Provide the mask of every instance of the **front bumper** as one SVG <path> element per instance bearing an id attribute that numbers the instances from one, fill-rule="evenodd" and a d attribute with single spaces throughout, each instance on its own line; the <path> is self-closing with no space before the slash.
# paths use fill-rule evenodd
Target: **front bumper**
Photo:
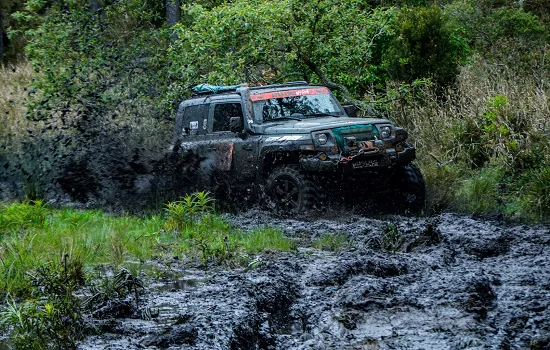
<path id="1" fill-rule="evenodd" d="M 416 151 L 414 147 L 404 147 L 402 151 L 397 152 L 395 148 L 386 148 L 383 153 L 361 153 L 356 155 L 345 157 L 338 155 L 327 156 L 326 160 L 321 160 L 319 155 L 311 155 L 300 159 L 300 163 L 303 170 L 307 172 L 339 172 L 370 171 L 376 171 L 392 167 L 396 165 L 404 164 L 408 164 L 416 158 Z"/>

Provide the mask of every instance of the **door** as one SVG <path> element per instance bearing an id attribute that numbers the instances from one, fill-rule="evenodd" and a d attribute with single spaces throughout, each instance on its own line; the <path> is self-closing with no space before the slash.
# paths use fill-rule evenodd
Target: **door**
<path id="1" fill-rule="evenodd" d="M 211 149 L 216 151 L 216 157 L 214 177 L 214 183 L 230 193 L 245 191 L 247 193 L 253 192 L 257 171 L 257 153 L 259 141 L 259 137 L 250 135 L 243 140 L 235 133 L 230 131 L 230 119 L 233 117 L 243 118 L 243 113 L 240 101 L 214 103 L 211 107 L 210 119 L 212 127 L 210 137 L 213 143 Z"/>

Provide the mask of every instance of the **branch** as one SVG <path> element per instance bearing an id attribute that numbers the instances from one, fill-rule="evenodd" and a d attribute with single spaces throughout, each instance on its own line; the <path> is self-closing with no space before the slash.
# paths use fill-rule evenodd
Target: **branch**
<path id="1" fill-rule="evenodd" d="M 302 61 L 312 72 L 318 76 L 322 83 L 322 84 L 331 89 L 341 91 L 346 101 L 351 102 L 355 104 L 360 101 L 354 99 L 351 95 L 349 91 L 345 86 L 335 83 L 328 78 L 317 66 L 310 58 L 307 54 L 303 53 L 301 49 L 297 46 L 298 52 L 298 56 Z"/>

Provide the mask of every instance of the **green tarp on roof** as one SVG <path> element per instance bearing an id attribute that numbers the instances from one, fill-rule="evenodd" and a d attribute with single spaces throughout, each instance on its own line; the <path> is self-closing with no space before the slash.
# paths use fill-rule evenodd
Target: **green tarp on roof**
<path id="1" fill-rule="evenodd" d="M 192 91 L 199 94 L 206 93 L 217 93 L 234 90 L 241 86 L 239 83 L 239 85 L 225 86 L 218 86 L 207 84 L 201 84 L 192 88 Z"/>

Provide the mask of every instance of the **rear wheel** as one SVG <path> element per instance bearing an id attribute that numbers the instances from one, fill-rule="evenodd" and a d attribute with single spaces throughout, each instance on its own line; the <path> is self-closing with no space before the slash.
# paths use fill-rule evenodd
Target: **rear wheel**
<path id="1" fill-rule="evenodd" d="M 292 214 L 301 213 L 311 208 L 315 191 L 313 183 L 302 173 L 300 172 L 298 167 L 286 165 L 277 168 L 269 175 L 266 181 L 266 192 L 268 196 L 274 204 L 277 209 Z"/>
<path id="2" fill-rule="evenodd" d="M 398 208 L 403 209 L 406 213 L 417 214 L 421 212 L 425 204 L 426 192 L 424 179 L 420 170 L 415 164 L 408 164 L 408 165 L 400 167 L 395 174 L 396 183 L 395 184 L 395 201 L 394 201 Z"/>

